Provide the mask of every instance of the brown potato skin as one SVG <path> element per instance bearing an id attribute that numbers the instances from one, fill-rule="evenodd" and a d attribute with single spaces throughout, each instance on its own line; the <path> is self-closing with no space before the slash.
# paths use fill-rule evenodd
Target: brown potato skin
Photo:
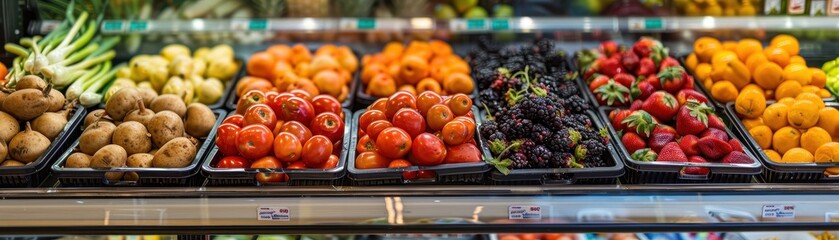
<path id="1" fill-rule="evenodd" d="M 158 150 L 154 155 L 153 162 L 153 167 L 170 168 L 180 168 L 188 166 L 192 162 L 196 155 L 197 150 L 195 144 L 195 143 L 184 137 L 178 137 L 169 142 Z"/>
<path id="2" fill-rule="evenodd" d="M 210 108 L 203 104 L 198 103 L 194 103 L 189 105 L 187 109 L 186 118 L 184 121 L 185 123 L 186 133 L 193 137 L 200 138 L 206 137 L 212 129 L 217 119 L 216 115 Z"/>
<path id="3" fill-rule="evenodd" d="M 119 145 L 125 149 L 128 155 L 132 155 L 136 153 L 146 153 L 151 150 L 152 144 L 149 132 L 143 124 L 135 121 L 128 121 L 120 124 L 113 132 L 111 143 Z"/>
<path id="4" fill-rule="evenodd" d="M 165 111 L 157 112 L 147 126 L 148 129 L 152 136 L 152 141 L 155 146 L 161 147 L 171 140 L 175 138 L 184 136 L 184 130 L 183 121 L 176 113 L 166 110 Z"/>

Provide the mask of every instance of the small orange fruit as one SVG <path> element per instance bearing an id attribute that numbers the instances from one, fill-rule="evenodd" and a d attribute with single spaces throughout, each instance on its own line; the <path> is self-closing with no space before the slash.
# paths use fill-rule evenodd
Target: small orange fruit
<path id="1" fill-rule="evenodd" d="M 812 73 L 810 69 L 806 65 L 798 64 L 791 63 L 784 68 L 783 78 L 787 81 L 791 81 L 789 80 L 798 81 L 802 86 L 809 85 L 812 80 Z"/>
<path id="2" fill-rule="evenodd" d="M 722 43 L 718 40 L 714 38 L 708 37 L 701 37 L 694 42 L 694 52 L 697 53 L 697 56 L 700 62 L 706 63 L 710 62 L 714 53 L 723 49 Z"/>
<path id="3" fill-rule="evenodd" d="M 786 34 L 781 34 L 774 37 L 773 38 L 770 43 L 770 46 L 782 48 L 792 56 L 799 55 L 800 48 L 798 40 L 794 37 Z"/>
<path id="4" fill-rule="evenodd" d="M 783 67 L 784 67 L 789 64 L 790 56 L 791 55 L 782 48 L 778 47 L 769 47 L 764 50 L 764 54 L 765 54 L 768 60 L 774 62 Z"/>
<path id="5" fill-rule="evenodd" d="M 400 77 L 405 83 L 411 84 L 415 84 L 421 80 L 429 75 L 429 69 L 427 60 L 419 56 L 413 55 L 408 55 L 403 57 L 401 62 Z"/>
<path id="6" fill-rule="evenodd" d="M 748 57 L 754 53 L 758 53 L 763 51 L 763 47 L 760 41 L 754 39 L 746 38 L 748 39 L 743 39 L 738 42 L 735 52 L 737 53 L 738 57 L 741 61 L 747 61 Z"/>
<path id="7" fill-rule="evenodd" d="M 818 68 L 810 68 L 810 69 L 812 73 L 812 80 L 809 85 L 815 86 L 819 88 L 824 88 L 824 87 L 826 83 L 826 75 L 824 71 Z"/>

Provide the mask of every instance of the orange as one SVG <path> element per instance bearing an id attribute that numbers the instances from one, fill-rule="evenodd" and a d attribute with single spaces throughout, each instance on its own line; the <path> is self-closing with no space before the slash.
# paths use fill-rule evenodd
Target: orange
<path id="1" fill-rule="evenodd" d="M 812 80 L 809 85 L 815 86 L 819 88 L 824 88 L 824 87 L 826 83 L 826 75 L 824 71 L 818 68 L 810 68 L 810 69 L 812 73 Z"/>
<path id="2" fill-rule="evenodd" d="M 734 41 L 722 41 L 723 49 L 730 51 L 736 51 L 738 44 L 738 42 Z"/>
<path id="3" fill-rule="evenodd" d="M 459 93 L 467 94 L 471 94 L 474 89 L 474 82 L 472 78 L 468 75 L 463 73 L 456 72 L 451 74 L 444 80 L 443 87 L 444 91 L 448 94 L 451 95 Z"/>
<path id="4" fill-rule="evenodd" d="M 396 90 L 399 91 L 404 91 L 409 93 L 414 96 L 417 96 L 417 92 L 416 88 L 412 85 L 403 85 Z"/>
<path id="5" fill-rule="evenodd" d="M 783 48 L 775 47 L 769 47 L 764 50 L 764 54 L 765 54 L 768 60 L 774 62 L 783 67 L 784 67 L 789 64 L 790 57 L 789 53 L 784 50 Z"/>
<path id="6" fill-rule="evenodd" d="M 748 59 L 750 55 L 761 52 L 763 51 L 763 47 L 760 41 L 753 39 L 741 39 L 737 44 L 735 51 L 737 54 L 739 59 L 744 62 Z"/>
<path id="7" fill-rule="evenodd" d="M 839 143 L 833 142 L 828 142 L 818 147 L 814 154 L 815 162 L 819 163 L 832 162 L 839 162 Z"/>
<path id="8" fill-rule="evenodd" d="M 706 89 L 711 89 L 714 83 L 714 81 L 713 80 L 709 78 L 709 79 L 704 80 L 703 85 Z"/>
<path id="9" fill-rule="evenodd" d="M 787 125 L 787 119 L 789 109 L 789 105 L 782 103 L 775 103 L 768 106 L 764 111 L 762 117 L 764 124 L 772 130 L 774 131 L 779 129 Z"/>
<path id="10" fill-rule="evenodd" d="M 765 62 L 756 67 L 754 71 L 753 70 L 755 83 L 764 89 L 776 89 L 778 86 L 784 79 L 783 75 L 784 71 L 780 66 L 775 63 L 771 62 Z"/>
<path id="11" fill-rule="evenodd" d="M 765 126 L 762 117 L 756 117 L 758 118 L 748 119 L 741 119 L 741 121 L 744 127 L 748 130 L 749 130 L 758 126 Z"/>
<path id="12" fill-rule="evenodd" d="M 831 136 L 839 136 L 839 111 L 835 108 L 831 107 L 822 108 L 819 112 L 819 120 L 817 126 L 822 128 L 826 130 Z"/>
<path id="13" fill-rule="evenodd" d="M 352 74 L 348 70 L 341 68 L 342 69 L 338 69 L 338 73 L 340 77 L 340 78 L 343 82 L 343 85 L 348 85 L 352 80 Z"/>
<path id="14" fill-rule="evenodd" d="M 815 153 L 818 148 L 824 144 L 828 143 L 832 141 L 830 134 L 826 130 L 819 127 L 812 127 L 803 132 L 800 141 L 800 146 L 810 152 Z"/>
<path id="15" fill-rule="evenodd" d="M 271 54 L 267 52 L 259 52 L 254 54 L 249 58 L 246 66 L 248 74 L 254 76 L 267 79 L 273 79 L 273 70 L 276 63 L 275 60 Z"/>
<path id="16" fill-rule="evenodd" d="M 417 83 L 416 89 L 418 93 L 421 93 L 426 91 L 430 91 L 434 92 L 438 94 L 442 93 L 442 89 L 439 82 L 432 78 L 425 78 Z"/>
<path id="17" fill-rule="evenodd" d="M 797 81 L 783 81 L 777 88 L 775 94 L 775 99 L 781 99 L 787 97 L 795 98 L 797 96 L 802 92 L 802 88 L 801 84 Z"/>
<path id="18" fill-rule="evenodd" d="M 762 115 L 766 106 L 766 101 L 762 91 L 750 89 L 751 90 L 745 90 L 738 95 L 735 101 L 735 109 L 738 114 L 745 117 L 750 118 L 754 118 L 758 117 Z"/>
<path id="19" fill-rule="evenodd" d="M 338 73 L 332 70 L 325 70 L 317 73 L 312 80 L 314 84 L 318 89 L 320 93 L 328 94 L 334 97 L 339 96 L 341 92 L 341 88 L 344 84 L 344 81 Z"/>
<path id="20" fill-rule="evenodd" d="M 290 72 L 291 73 L 293 73 L 293 67 L 288 63 L 284 61 L 277 61 L 274 66 L 272 70 L 272 76 L 276 78 Z"/>
<path id="21" fill-rule="evenodd" d="M 402 55 L 405 48 L 403 44 L 399 42 L 391 42 L 387 44 L 386 44 L 382 52 L 383 55 L 390 60 L 393 60 L 400 59 Z"/>
<path id="22" fill-rule="evenodd" d="M 733 51 L 723 50 L 725 51 L 720 51 L 714 54 L 711 61 L 711 65 L 712 65 L 714 69 L 719 68 L 724 68 L 728 62 L 730 62 L 738 59 L 737 55 Z"/>
<path id="23" fill-rule="evenodd" d="M 749 133 L 758 145 L 763 149 L 769 149 L 772 145 L 773 132 L 769 127 L 761 125 L 762 126 L 757 126 L 753 128 L 749 129 Z"/>
<path id="24" fill-rule="evenodd" d="M 775 162 L 781 162 L 782 160 L 782 156 L 781 158 L 780 154 L 773 150 L 769 149 L 765 149 L 764 152 L 769 159 Z"/>
<path id="25" fill-rule="evenodd" d="M 280 61 L 290 61 L 292 52 L 291 48 L 286 45 L 274 45 L 265 50 L 273 56 L 275 60 Z"/>
<path id="26" fill-rule="evenodd" d="M 750 55 L 745 62 L 747 67 L 750 71 L 754 73 L 756 68 L 763 63 L 768 62 L 770 61 L 766 58 L 766 55 L 761 52 L 757 52 Z"/>
<path id="27" fill-rule="evenodd" d="M 362 71 L 361 75 L 361 79 L 364 84 L 368 84 L 371 79 L 376 75 L 380 73 L 388 73 L 388 72 L 387 68 L 383 65 L 379 63 L 372 63 L 370 64 L 365 66 Z"/>
<path id="28" fill-rule="evenodd" d="M 281 90 L 289 89 L 288 88 L 288 86 L 294 84 L 298 79 L 298 77 L 292 72 L 286 72 L 286 73 L 279 75 L 274 78 L 274 83 L 273 81 L 274 86 Z"/>
<path id="29" fill-rule="evenodd" d="M 342 46 L 337 49 L 339 54 L 337 58 L 337 59 L 343 68 L 351 72 L 355 72 L 357 70 L 358 66 L 358 60 L 355 55 L 350 48 L 345 46 Z"/>
<path id="30" fill-rule="evenodd" d="M 814 156 L 810 152 L 805 149 L 796 147 L 789 149 L 787 153 L 782 153 L 783 155 L 781 162 L 786 163 L 810 163 L 814 162 Z"/>
<path id="31" fill-rule="evenodd" d="M 714 53 L 723 49 L 722 45 L 720 41 L 714 38 L 708 37 L 701 37 L 695 41 L 693 47 L 695 52 L 700 62 L 706 63 L 710 62 L 712 57 Z"/>
<path id="32" fill-rule="evenodd" d="M 685 65 L 691 70 L 695 70 L 697 65 L 699 64 L 698 61 L 698 59 L 695 53 L 692 53 L 688 55 L 685 60 Z"/>
<path id="33" fill-rule="evenodd" d="M 783 97 L 785 98 L 780 98 L 780 100 L 777 100 L 777 103 L 781 103 L 786 105 L 789 106 L 790 106 L 795 103 L 796 100 L 792 97 Z"/>
<path id="34" fill-rule="evenodd" d="M 428 42 L 430 43 L 431 49 L 435 57 L 451 55 L 453 52 L 452 48 L 448 43 L 438 40 L 432 40 Z"/>
<path id="35" fill-rule="evenodd" d="M 288 86 L 289 87 L 285 90 L 288 91 L 298 89 L 302 90 L 310 94 L 310 96 L 316 96 L 320 94 L 320 90 L 314 84 L 311 80 L 304 78 L 298 78 L 295 82 Z"/>
<path id="36" fill-rule="evenodd" d="M 832 93 L 826 89 L 820 89 L 818 93 L 822 98 L 828 98 L 832 96 Z"/>
<path id="37" fill-rule="evenodd" d="M 802 93 L 815 93 L 813 94 L 819 95 L 820 93 L 820 88 L 812 85 L 802 86 Z"/>
<path id="38" fill-rule="evenodd" d="M 734 101 L 738 95 L 738 91 L 734 84 L 728 81 L 718 81 L 720 82 L 715 82 L 711 88 L 711 93 L 712 97 L 718 101 L 725 103 Z"/>
<path id="39" fill-rule="evenodd" d="M 809 68 L 805 65 L 799 64 L 789 64 L 784 68 L 784 72 L 783 74 L 784 80 L 789 81 L 797 81 L 803 86 L 810 84 L 812 80 L 812 73 Z"/>
<path id="40" fill-rule="evenodd" d="M 782 48 L 792 56 L 799 55 L 800 48 L 798 40 L 794 37 L 789 35 L 781 34 L 776 36 L 771 40 L 770 45 L 771 46 Z"/>
<path id="41" fill-rule="evenodd" d="M 408 55 L 416 55 L 421 57 L 427 61 L 431 59 L 433 56 L 433 52 L 430 44 L 426 42 L 420 41 L 412 41 L 405 50 L 403 54 L 403 56 Z"/>
<path id="42" fill-rule="evenodd" d="M 784 127 L 779 129 L 773 134 L 772 141 L 772 145 L 774 150 L 783 155 L 788 151 L 794 148 L 799 148 L 801 134 L 799 130 L 791 127 Z M 808 153 L 810 153 L 803 149 L 801 149 Z"/>
<path id="43" fill-rule="evenodd" d="M 407 55 L 401 59 L 403 60 L 400 62 L 401 67 L 399 76 L 403 82 L 410 84 L 415 84 L 421 80 L 429 75 L 429 68 L 427 60 L 419 56 L 415 55 Z"/>
<path id="44" fill-rule="evenodd" d="M 694 71 L 694 72 L 699 80 L 705 80 L 710 79 L 710 74 L 712 70 L 712 66 L 710 64 L 706 63 L 699 63 L 696 67 Z"/>
<path id="45" fill-rule="evenodd" d="M 792 126 L 800 129 L 804 129 L 809 128 L 813 126 L 818 122 L 819 118 L 819 109 L 818 105 L 808 100 L 797 100 L 789 109 L 787 116 L 788 123 Z"/>
<path id="46" fill-rule="evenodd" d="M 297 64 L 306 63 L 310 62 L 312 60 L 312 56 L 310 52 L 306 46 L 301 44 L 297 44 L 292 47 L 291 59 L 290 59 L 292 64 L 293 64 L 296 68 Z"/>
<path id="47" fill-rule="evenodd" d="M 806 62 L 803 57 L 799 56 L 791 56 L 790 59 L 790 64 L 796 63 L 804 65 L 806 65 Z"/>
<path id="48" fill-rule="evenodd" d="M 377 97 L 387 97 L 391 95 L 396 92 L 396 86 L 395 82 L 391 77 L 386 74 L 378 74 L 371 79 L 369 84 L 367 87 L 365 92 L 370 95 Z"/>
<path id="49" fill-rule="evenodd" d="M 327 56 L 335 58 L 339 55 L 338 51 L 338 47 L 333 44 L 324 44 L 315 51 L 314 55 L 315 57 L 320 56 Z"/>
<path id="50" fill-rule="evenodd" d="M 471 73 L 470 72 L 470 68 L 468 64 L 462 59 L 456 56 L 454 56 L 450 58 L 448 64 L 447 62 L 450 71 L 453 72 L 457 72 L 467 74 Z"/>
<path id="51" fill-rule="evenodd" d="M 818 109 L 821 109 L 825 107 L 825 104 L 822 98 L 818 95 L 814 93 L 802 92 L 795 98 L 796 101 L 803 100 L 805 100 L 810 101 L 816 105 Z"/>
<path id="52" fill-rule="evenodd" d="M 311 68 L 311 73 L 316 74 L 322 71 L 331 70 L 336 71 L 342 68 L 339 62 L 333 57 L 329 55 L 316 55 L 309 64 Z"/>

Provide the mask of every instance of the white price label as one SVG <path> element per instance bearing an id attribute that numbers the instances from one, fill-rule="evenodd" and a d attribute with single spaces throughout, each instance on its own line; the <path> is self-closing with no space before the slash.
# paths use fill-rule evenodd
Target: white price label
<path id="1" fill-rule="evenodd" d="M 763 205 L 762 218 L 795 218 L 795 205 L 787 204 L 779 204 L 777 205 Z"/>
<path id="2" fill-rule="evenodd" d="M 290 213 L 289 208 L 285 207 L 258 207 L 257 210 L 258 217 L 257 220 L 262 221 L 290 221 Z"/>
<path id="3" fill-rule="evenodd" d="M 508 215 L 509 219 L 513 220 L 532 219 L 541 219 L 542 217 L 541 206 L 535 205 L 510 205 L 508 211 Z"/>

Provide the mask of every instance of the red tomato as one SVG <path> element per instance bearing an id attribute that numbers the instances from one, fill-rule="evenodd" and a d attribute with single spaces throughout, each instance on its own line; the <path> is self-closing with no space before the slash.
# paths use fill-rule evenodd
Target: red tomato
<path id="1" fill-rule="evenodd" d="M 255 124 L 261 124 L 272 129 L 276 126 L 277 121 L 277 117 L 273 110 L 269 106 L 265 104 L 257 104 L 248 108 L 245 113 L 244 118 L 244 126 L 247 126 Z"/>
<path id="2" fill-rule="evenodd" d="M 426 116 L 429 128 L 435 131 L 439 131 L 450 121 L 454 119 L 454 115 L 447 105 L 440 104 L 436 104 L 429 109 Z"/>
<path id="3" fill-rule="evenodd" d="M 222 124 L 226 123 L 230 123 L 236 125 L 240 127 L 243 127 L 244 125 L 244 116 L 240 114 L 235 114 L 228 117 L 224 120 L 223 120 Z"/>
<path id="4" fill-rule="evenodd" d="M 356 151 L 359 152 L 372 152 L 376 151 L 375 144 L 375 142 L 371 139 L 369 135 L 365 135 L 359 139 L 356 147 Z"/>
<path id="5" fill-rule="evenodd" d="M 307 101 L 313 100 L 311 94 L 303 90 L 299 89 L 293 89 L 295 90 L 291 90 L 290 93 Z"/>
<path id="6" fill-rule="evenodd" d="M 450 101 L 448 105 L 454 114 L 458 116 L 461 116 L 466 114 L 472 110 L 472 100 L 467 95 L 460 93 L 462 94 L 456 94 L 452 96 Z"/>
<path id="7" fill-rule="evenodd" d="M 246 159 L 239 156 L 227 156 L 223 158 L 217 163 L 217 168 L 245 168 L 249 166 L 250 162 Z"/>
<path id="8" fill-rule="evenodd" d="M 298 138 L 290 133 L 282 132 L 276 136 L 273 143 L 273 151 L 278 160 L 285 162 L 293 162 L 301 159 L 302 145 L 298 139 Z"/>
<path id="9" fill-rule="evenodd" d="M 333 147 L 332 143 L 326 136 L 317 135 L 310 138 L 304 145 L 302 151 L 302 160 L 306 165 L 308 167 L 319 167 L 323 165 L 328 159 L 332 153 Z"/>
<path id="10" fill-rule="evenodd" d="M 462 121 L 451 121 L 444 126 L 442 132 L 442 139 L 446 144 L 451 145 L 458 145 L 463 143 L 467 141 L 470 137 L 468 134 L 468 128 L 467 124 Z"/>
<path id="11" fill-rule="evenodd" d="M 286 92 L 285 93 L 281 93 L 277 95 L 272 99 L 269 99 L 267 103 L 271 108 L 278 116 L 278 118 L 281 118 L 280 113 L 281 115 L 282 109 L 282 105 L 285 101 L 294 96 L 293 94 Z"/>
<path id="12" fill-rule="evenodd" d="M 269 168 L 273 169 L 282 168 L 282 166 L 277 159 L 272 156 L 266 156 L 261 158 L 260 158 L 255 161 L 251 164 L 250 168 Z M 281 173 L 263 173 L 261 172 L 256 174 L 256 180 L 262 183 L 275 182 L 281 182 L 285 180 L 285 174 Z"/>
<path id="13" fill-rule="evenodd" d="M 436 172 L 431 170 L 419 170 L 418 173 L 418 178 L 423 179 L 437 178 L 436 177 Z"/>
<path id="14" fill-rule="evenodd" d="M 314 97 L 311 102 L 315 110 L 315 114 L 319 114 L 325 112 L 331 112 L 336 114 L 340 114 L 343 112 L 341 103 L 335 98 L 329 95 L 322 94 Z"/>
<path id="15" fill-rule="evenodd" d="M 381 132 L 376 139 L 376 148 L 378 153 L 387 158 L 394 159 L 402 158 L 404 156 L 411 150 L 412 141 L 408 133 L 400 128 L 390 127 L 381 131 Z"/>
<path id="16" fill-rule="evenodd" d="M 393 126 L 389 121 L 383 120 L 377 120 L 372 123 L 367 127 L 366 132 L 368 136 L 372 139 L 377 139 L 382 130 Z"/>
<path id="17" fill-rule="evenodd" d="M 387 102 L 388 98 L 379 98 L 372 104 L 369 106 L 367 108 L 368 111 L 374 110 L 378 110 L 384 113 L 386 110 Z"/>
<path id="18" fill-rule="evenodd" d="M 413 180 L 417 179 L 418 175 L 418 171 L 404 171 L 402 174 L 403 179 L 408 180 Z"/>
<path id="19" fill-rule="evenodd" d="M 307 168 L 304 162 L 300 161 L 296 161 L 296 162 L 289 163 L 287 167 L 285 168 L 290 169 L 305 169 Z"/>
<path id="20" fill-rule="evenodd" d="M 417 109 L 424 118 L 429 109 L 434 105 L 442 102 L 442 97 L 438 94 L 432 91 L 426 91 L 419 94 L 417 98 Z"/>
<path id="21" fill-rule="evenodd" d="M 266 155 L 270 154 L 274 140 L 272 132 L 268 128 L 260 124 L 247 126 L 241 129 L 238 134 L 236 140 L 240 156 L 241 156 L 247 159 L 254 159 L 266 156 Z"/>
<path id="22" fill-rule="evenodd" d="M 370 124 L 371 123 L 378 120 L 388 120 L 388 119 L 384 113 L 384 112 L 376 110 L 368 110 L 363 113 L 359 116 L 358 123 L 358 128 L 363 130 L 367 128 Z"/>
<path id="23" fill-rule="evenodd" d="M 268 92 L 264 92 L 265 100 L 265 104 L 268 104 L 277 97 L 281 94 L 275 91 L 266 91 Z"/>
<path id="24" fill-rule="evenodd" d="M 441 164 L 445 159 L 447 152 L 444 142 L 434 135 L 429 133 L 423 133 L 415 138 L 412 143 L 411 153 L 415 158 L 416 162 L 415 163 L 420 166 L 432 166 Z"/>
<path id="25" fill-rule="evenodd" d="M 273 128 L 272 133 L 273 133 L 275 137 L 281 132 L 282 132 L 281 129 L 285 122 L 281 120 L 278 120 Z"/>
<path id="26" fill-rule="evenodd" d="M 392 161 L 391 161 L 388 166 L 388 168 L 404 168 L 411 167 L 412 165 L 409 161 L 402 159 L 397 159 Z"/>
<path id="27" fill-rule="evenodd" d="M 475 144 L 467 143 L 458 145 L 446 147 L 447 151 L 445 158 L 445 163 L 464 163 L 479 162 L 481 159 L 481 155 L 480 151 Z"/>
<path id="28" fill-rule="evenodd" d="M 406 131 L 413 138 L 417 136 L 426 131 L 426 124 L 424 119 L 420 113 L 413 109 L 403 108 L 396 113 L 393 117 L 392 123 L 394 127 L 400 128 Z"/>
<path id="29" fill-rule="evenodd" d="M 221 124 L 217 130 L 217 134 L 215 139 L 215 143 L 221 153 L 227 156 L 239 155 L 239 153 L 237 141 L 237 137 L 242 128 L 231 123 L 224 123 L 226 124 Z"/>
<path id="30" fill-rule="evenodd" d="M 390 161 L 386 158 L 378 153 L 374 152 L 364 152 L 360 154 L 356 157 L 355 167 L 358 169 L 367 169 L 384 168 L 388 167 Z"/>
<path id="31" fill-rule="evenodd" d="M 287 121 L 291 120 L 296 121 L 303 123 L 310 123 L 315 116 L 313 106 L 307 101 L 301 98 L 297 97 L 291 97 L 282 104 L 281 116 L 283 120 Z"/>
<path id="32" fill-rule="evenodd" d="M 400 91 L 388 97 L 385 113 L 388 119 L 392 119 L 396 112 L 403 108 L 407 108 L 416 109 L 416 98 L 410 93 L 404 91 Z"/>
<path id="33" fill-rule="evenodd" d="M 460 117 L 456 117 L 453 121 L 460 121 L 467 125 L 467 134 L 471 139 L 474 135 L 476 130 L 476 124 L 475 119 L 464 116 L 458 116 Z"/>
<path id="34" fill-rule="evenodd" d="M 300 140 L 301 144 L 305 144 L 313 135 L 311 131 L 306 126 L 299 122 L 295 121 L 288 121 L 283 124 L 279 132 L 285 132 L 290 133 L 295 136 Z"/>
<path id="35" fill-rule="evenodd" d="M 337 114 L 329 112 L 325 112 L 318 115 L 314 118 L 310 125 L 311 129 L 313 135 L 321 135 L 325 136 L 333 142 L 337 142 L 343 139 L 344 131 L 345 131 L 344 122 Z"/>
<path id="36" fill-rule="evenodd" d="M 334 155 L 330 155 L 328 159 L 320 168 L 323 169 L 332 169 L 337 167 L 339 163 L 339 157 L 333 154 Z"/>
<path id="37" fill-rule="evenodd" d="M 239 114 L 244 114 L 247 109 L 251 106 L 262 103 L 266 103 L 265 95 L 262 91 L 256 90 L 252 90 L 245 93 L 239 100 L 237 104 L 236 113 Z"/>

